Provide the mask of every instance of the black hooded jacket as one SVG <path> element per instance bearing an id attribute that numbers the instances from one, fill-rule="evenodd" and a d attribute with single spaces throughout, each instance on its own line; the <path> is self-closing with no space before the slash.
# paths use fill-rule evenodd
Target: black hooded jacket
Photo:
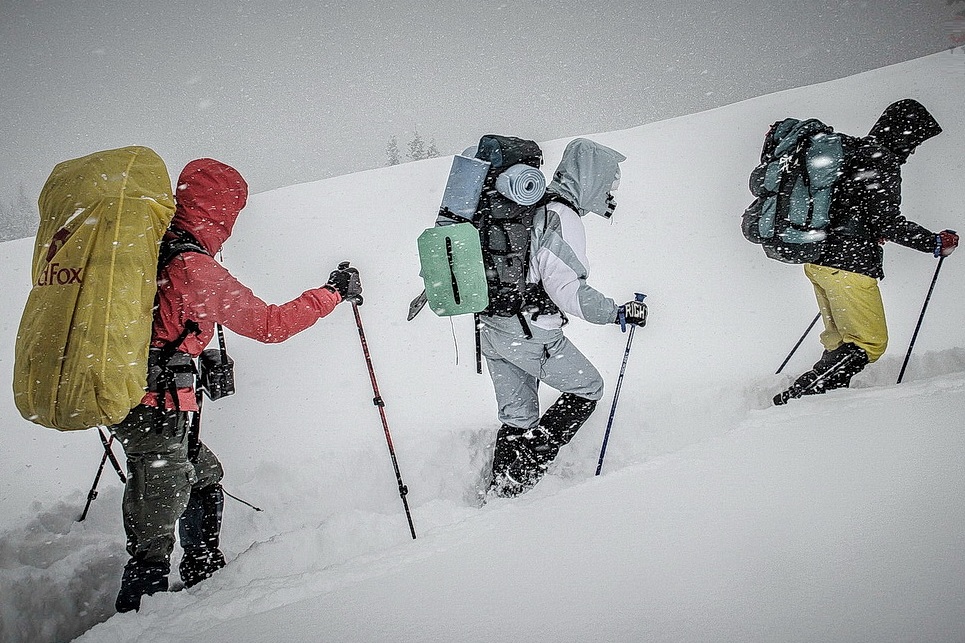
<path id="1" fill-rule="evenodd" d="M 815 263 L 824 266 L 859 273 L 878 279 L 883 277 L 883 241 L 890 241 L 924 252 L 934 252 L 937 234 L 903 217 L 900 211 L 901 193 L 900 166 L 919 144 L 941 132 L 940 126 L 921 104 L 913 100 L 908 99 L 889 105 L 866 138 L 844 137 L 845 162 L 842 178 L 837 182 L 830 209 L 831 233 L 825 242 L 822 255 Z"/>

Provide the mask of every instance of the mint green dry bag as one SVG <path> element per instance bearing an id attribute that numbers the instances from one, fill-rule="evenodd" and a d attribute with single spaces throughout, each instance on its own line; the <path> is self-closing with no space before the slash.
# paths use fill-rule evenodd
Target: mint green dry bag
<path id="1" fill-rule="evenodd" d="M 478 230 L 469 222 L 428 228 L 418 239 L 422 278 L 425 284 L 427 304 L 438 316 L 449 316 L 483 311 L 489 304 L 488 289 Z"/>

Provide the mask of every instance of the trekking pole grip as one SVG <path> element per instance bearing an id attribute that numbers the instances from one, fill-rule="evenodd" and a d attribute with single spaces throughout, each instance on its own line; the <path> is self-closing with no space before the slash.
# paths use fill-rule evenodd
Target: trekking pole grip
<path id="1" fill-rule="evenodd" d="M 358 295 L 349 299 L 354 306 L 362 305 L 362 295 Z M 343 261 L 338 264 L 338 270 L 347 270 L 350 266 L 350 261 Z"/>
<path id="2" fill-rule="evenodd" d="M 626 305 L 618 307 L 617 323 L 620 325 L 622 333 L 626 333 L 627 327 L 625 312 Z M 646 296 L 644 293 L 635 292 L 634 301 L 639 302 L 643 302 Z"/>

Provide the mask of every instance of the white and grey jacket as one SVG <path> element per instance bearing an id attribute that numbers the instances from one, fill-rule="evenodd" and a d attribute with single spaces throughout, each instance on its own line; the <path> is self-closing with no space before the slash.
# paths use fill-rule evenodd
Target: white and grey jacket
<path id="1" fill-rule="evenodd" d="M 586 252 L 586 237 L 582 219 L 573 209 L 562 203 L 553 201 L 536 214 L 531 241 L 529 270 L 527 278 L 528 283 L 542 283 L 547 295 L 566 315 L 578 317 L 594 324 L 607 324 L 615 321 L 618 307 L 612 299 L 606 297 L 587 283 L 589 273 Z M 563 325 L 563 317 L 559 313 L 539 316 L 529 323 L 548 330 L 559 328 Z"/>

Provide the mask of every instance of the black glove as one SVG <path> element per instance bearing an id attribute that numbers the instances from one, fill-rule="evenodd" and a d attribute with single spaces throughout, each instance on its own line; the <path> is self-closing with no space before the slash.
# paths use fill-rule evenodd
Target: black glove
<path id="1" fill-rule="evenodd" d="M 648 310 L 646 304 L 640 301 L 633 300 L 619 307 L 616 323 L 621 325 L 630 324 L 641 327 L 646 325 Z"/>
<path id="2" fill-rule="evenodd" d="M 349 262 L 342 262 L 335 271 L 330 274 L 329 282 L 324 285 L 328 288 L 339 293 L 343 301 L 352 301 L 357 305 L 361 305 L 363 300 L 361 296 L 362 290 L 359 273 L 356 268 L 350 267 Z"/>

